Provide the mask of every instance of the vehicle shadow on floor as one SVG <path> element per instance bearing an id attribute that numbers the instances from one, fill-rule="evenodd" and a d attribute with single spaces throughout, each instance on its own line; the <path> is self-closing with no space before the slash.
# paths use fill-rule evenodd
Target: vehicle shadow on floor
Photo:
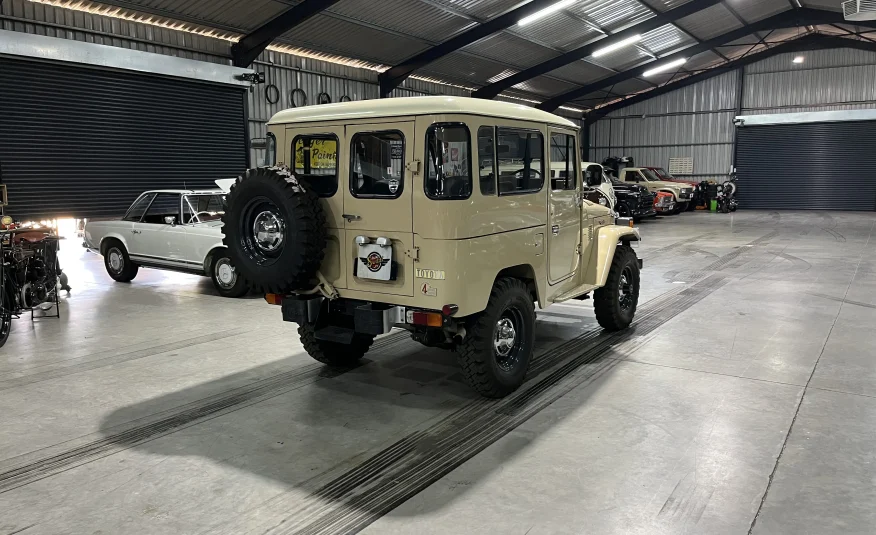
<path id="1" fill-rule="evenodd" d="M 569 314 L 542 317 L 537 323 L 537 351 L 524 386 L 504 400 L 486 400 L 466 386 L 453 353 L 419 345 L 400 332 L 379 340 L 361 366 L 343 371 L 314 364 L 282 368 L 271 364 L 119 409 L 105 419 L 100 429 L 107 441 L 162 457 L 186 456 L 202 458 L 282 483 L 289 489 L 290 525 L 316 519 L 385 514 L 521 424 L 570 388 L 562 381 L 582 374 L 582 367 L 604 375 L 619 361 L 591 318 Z M 519 434 L 504 442 L 501 459 L 509 459 L 525 449 L 534 438 Z M 437 510 L 464 494 L 475 482 L 469 482 L 416 514 Z M 477 471 L 483 478 L 502 465 L 496 462 Z M 224 385 L 245 384 L 230 390 L 216 387 L 217 381 Z M 265 377 L 248 384 L 248 377 Z M 594 353 L 582 360 L 582 351 Z M 223 392 L 205 397 L 205 392 Z"/>

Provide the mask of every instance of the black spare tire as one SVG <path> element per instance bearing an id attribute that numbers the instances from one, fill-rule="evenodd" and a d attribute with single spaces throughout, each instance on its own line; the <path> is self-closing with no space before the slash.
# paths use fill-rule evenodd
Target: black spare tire
<path id="1" fill-rule="evenodd" d="M 238 179 L 227 196 L 223 222 L 224 242 L 233 265 L 250 287 L 262 292 L 284 294 L 292 291 L 312 288 L 316 283 L 316 274 L 323 260 L 327 237 L 325 215 L 317 195 L 306 182 L 300 181 L 287 169 L 278 167 L 263 167 L 249 170 Z"/>

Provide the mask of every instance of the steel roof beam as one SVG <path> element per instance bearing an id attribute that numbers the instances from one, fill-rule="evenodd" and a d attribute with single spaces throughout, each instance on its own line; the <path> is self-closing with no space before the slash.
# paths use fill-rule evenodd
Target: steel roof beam
<path id="1" fill-rule="evenodd" d="M 239 41 L 231 46 L 231 53 L 234 66 L 246 68 L 278 37 L 338 2 L 340 0 L 303 0 L 303 1 L 264 23 L 259 27 L 243 36 Z"/>
<path id="2" fill-rule="evenodd" d="M 533 14 L 555 3 L 558 0 L 533 0 L 527 3 L 493 19 L 477 25 L 452 38 L 426 50 L 392 67 L 379 75 L 380 93 L 381 98 L 386 97 L 415 71 L 457 50 L 516 24 L 520 19 Z"/>
<path id="3" fill-rule="evenodd" d="M 661 58 L 643 63 L 631 69 L 588 84 L 551 98 L 538 105 L 537 108 L 548 111 L 554 111 L 561 105 L 604 87 L 612 86 L 621 82 L 642 76 L 645 72 L 660 63 L 667 63 L 680 59 L 690 57 L 758 32 L 814 24 L 829 24 L 843 20 L 843 16 L 840 12 L 804 8 L 786 11 L 750 24 Z"/>
<path id="4" fill-rule="evenodd" d="M 782 43 L 761 52 L 735 59 L 729 62 L 688 77 L 635 95 L 589 112 L 584 116 L 585 124 L 591 124 L 604 117 L 610 113 L 634 104 L 689 86 L 779 54 L 812 50 L 839 48 L 847 47 L 876 52 L 876 43 L 820 34 L 811 34 L 803 37 Z"/>
<path id="5" fill-rule="evenodd" d="M 473 93 L 472 97 L 492 99 L 502 92 L 516 85 L 591 55 L 594 51 L 638 34 L 645 33 L 695 13 L 719 3 L 721 0 L 692 0 L 692 1 L 658 15 L 647 20 L 563 54 L 557 57 L 519 72 L 513 75 L 481 88 Z"/>

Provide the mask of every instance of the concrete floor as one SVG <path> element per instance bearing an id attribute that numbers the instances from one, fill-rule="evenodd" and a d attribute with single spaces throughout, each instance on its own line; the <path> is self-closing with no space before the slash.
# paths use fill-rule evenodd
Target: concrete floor
<path id="1" fill-rule="evenodd" d="M 481 400 L 463 385 L 452 354 L 419 346 L 399 333 L 380 339 L 363 366 L 345 373 L 330 372 L 303 354 L 293 325 L 281 323 L 279 310 L 258 299 L 226 300 L 215 295 L 208 279 L 144 269 L 130 286 L 111 282 L 100 261 L 69 241 L 62 260 L 74 291 L 62 304 L 62 320 L 17 320 L 10 341 L 0 352 L 0 534 L 350 533 L 603 534 L 706 533 L 876 533 L 876 333 L 876 213 L 741 212 L 733 216 L 697 213 L 642 223 L 643 293 L 634 329 L 610 336 L 598 330 L 589 303 L 557 305 L 539 313 L 537 356 L 524 387 L 504 401 Z"/>

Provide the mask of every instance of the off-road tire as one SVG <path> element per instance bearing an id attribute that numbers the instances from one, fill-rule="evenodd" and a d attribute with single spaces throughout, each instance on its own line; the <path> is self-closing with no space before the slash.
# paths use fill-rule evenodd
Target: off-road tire
<path id="1" fill-rule="evenodd" d="M 345 344 L 320 340 L 316 339 L 314 334 L 315 329 L 313 324 L 299 325 L 298 332 L 304 349 L 312 358 L 326 365 L 337 367 L 350 367 L 356 365 L 362 357 L 366 354 L 373 343 L 375 336 L 356 333 L 351 344 Z"/>
<path id="2" fill-rule="evenodd" d="M 620 217 L 632 217 L 632 212 L 629 206 L 626 201 L 618 201 L 617 205 L 615 210 Z"/>
<path id="3" fill-rule="evenodd" d="M 618 331 L 627 328 L 631 323 L 635 314 L 639 293 L 640 274 L 638 264 L 638 260 L 632 248 L 627 245 L 617 246 L 605 286 L 594 291 L 594 302 L 595 314 L 598 322 L 606 331 Z M 627 307 L 622 306 L 620 293 L 622 277 L 626 271 L 627 277 L 633 280 L 627 282 L 632 284 L 632 303 Z"/>
<path id="4" fill-rule="evenodd" d="M 512 278 L 499 278 L 494 285 L 485 310 L 466 321 L 466 335 L 456 348 L 458 359 L 466 382 L 476 391 L 485 397 L 498 398 L 506 396 L 514 391 L 522 384 L 532 358 L 534 344 L 535 314 L 533 299 L 526 285 L 522 281 Z M 497 336 L 498 322 L 509 314 L 517 316 L 515 327 L 519 343 L 515 339 L 515 345 L 511 350 L 517 359 L 508 367 L 502 367 L 500 363 L 501 357 L 494 345 Z M 517 312 L 510 312 L 513 307 Z"/>
<path id="5" fill-rule="evenodd" d="M 123 244 L 119 240 L 113 239 L 109 239 L 103 247 L 103 257 L 106 270 L 110 277 L 116 281 L 125 283 L 129 282 L 135 278 L 139 270 L 139 266 L 134 263 L 131 260 L 127 251 Z M 111 257 L 114 252 L 120 254 L 122 263 L 119 269 L 112 268 Z"/>
<path id="6" fill-rule="evenodd" d="M 222 297 L 233 298 L 237 298 L 245 296 L 249 290 L 246 280 L 238 274 L 232 285 L 230 286 L 222 284 L 219 279 L 220 275 L 217 269 L 224 264 L 223 260 L 230 262 L 230 258 L 226 250 L 215 251 L 209 263 L 210 275 L 214 287 Z"/>
<path id="7" fill-rule="evenodd" d="M 222 218 L 225 245 L 232 262 L 249 287 L 262 292 L 284 294 L 297 290 L 309 289 L 316 285 L 316 274 L 324 258 L 327 239 L 326 218 L 318 196 L 305 181 L 300 181 L 285 168 L 275 167 L 264 167 L 249 170 L 236 181 L 226 198 L 226 211 Z M 281 244 L 276 250 L 269 253 L 259 247 L 251 234 L 256 212 L 263 209 L 274 212 L 284 225 Z"/>

